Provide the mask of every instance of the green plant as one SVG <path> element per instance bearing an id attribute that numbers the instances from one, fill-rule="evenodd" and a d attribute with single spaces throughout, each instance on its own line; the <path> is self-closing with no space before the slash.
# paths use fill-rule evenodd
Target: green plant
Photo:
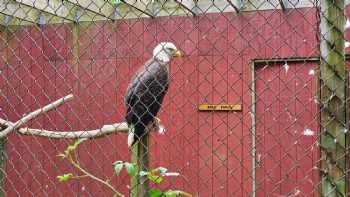
<path id="1" fill-rule="evenodd" d="M 114 186 L 109 183 L 109 180 L 104 180 L 97 177 L 81 166 L 76 153 L 76 150 L 80 144 L 87 139 L 79 139 L 72 144 L 68 146 L 64 152 L 57 155 L 59 157 L 63 160 L 66 160 L 82 173 L 82 175 L 75 175 L 71 172 L 61 175 L 57 176 L 58 181 L 63 183 L 75 179 L 86 178 L 90 178 L 104 185 L 109 188 L 113 192 L 114 196 L 124 197 Z M 148 180 L 149 180 L 157 185 L 161 184 L 165 177 L 175 176 L 179 176 L 180 174 L 176 172 L 168 172 L 167 168 L 161 167 L 155 168 L 148 171 L 143 171 L 137 172 L 136 164 L 119 160 L 113 163 L 114 171 L 115 175 L 119 176 L 124 167 L 126 171 L 130 178 L 137 176 L 141 177 L 146 176 Z M 186 192 L 179 190 L 171 190 L 163 191 L 158 188 L 151 188 L 148 192 L 150 197 L 172 197 L 183 196 L 192 197 L 192 195 Z"/>
<path id="2" fill-rule="evenodd" d="M 164 178 L 162 177 L 179 176 L 180 174 L 176 172 L 167 172 L 169 171 L 165 168 L 163 167 L 159 167 L 148 171 L 140 171 L 139 176 L 147 176 L 148 180 L 149 180 L 157 185 L 161 184 Z M 186 192 L 179 190 L 172 190 L 162 191 L 158 188 L 151 188 L 148 192 L 150 196 L 151 197 L 168 197 L 185 196 L 192 197 L 192 195 Z"/>
<path id="3" fill-rule="evenodd" d="M 84 137 L 84 139 L 80 139 L 76 141 L 72 144 L 68 146 L 64 152 L 56 155 L 62 159 L 68 160 L 74 167 L 80 171 L 84 175 L 75 175 L 72 173 L 68 173 L 61 175 L 57 176 L 58 181 L 61 182 L 66 182 L 72 179 L 78 179 L 88 177 L 106 186 L 112 190 L 114 194 L 114 196 L 118 196 L 123 197 L 125 196 L 118 191 L 117 192 L 116 188 L 111 185 L 108 180 L 103 180 L 95 176 L 86 170 L 80 165 L 76 152 L 75 152 L 79 144 L 86 140 Z"/>

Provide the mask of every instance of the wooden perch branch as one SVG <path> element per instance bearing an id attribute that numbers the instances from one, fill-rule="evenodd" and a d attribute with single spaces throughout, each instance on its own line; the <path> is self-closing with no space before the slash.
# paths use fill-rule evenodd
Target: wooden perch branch
<path id="1" fill-rule="evenodd" d="M 6 120 L 0 118 L 0 126 L 2 125 L 6 127 L 6 129 L 0 132 L 0 138 L 4 137 L 10 133 L 10 132 L 15 130 L 21 134 L 26 135 L 34 135 L 43 137 L 54 138 L 74 139 L 83 138 L 98 138 L 107 135 L 120 132 L 128 132 L 128 125 L 124 122 L 120 123 L 116 123 L 109 125 L 103 125 L 101 129 L 74 131 L 52 131 L 43 129 L 23 128 L 19 128 L 23 125 L 32 119 L 36 118 L 39 115 L 55 108 L 59 106 L 64 103 L 73 99 L 73 95 L 70 94 L 47 105 L 35 111 L 28 114 L 21 119 L 14 123 L 10 121 Z M 159 120 L 157 119 L 155 123 L 154 127 L 163 130 L 165 126 L 159 125 Z"/>
<path id="2" fill-rule="evenodd" d="M 56 108 L 62 104 L 73 99 L 73 95 L 71 94 L 70 94 L 66 96 L 53 102 L 54 103 L 49 104 L 26 115 L 22 118 L 16 122 L 12 124 L 7 124 L 7 128 L 4 130 L 0 132 L 0 138 L 2 138 L 8 135 L 12 131 L 17 129 L 32 119 L 36 118 L 37 116 L 41 114 L 49 111 L 55 108 Z"/>
<path id="3" fill-rule="evenodd" d="M 34 135 L 43 137 L 54 138 L 76 139 L 81 138 L 97 138 L 118 132 L 127 132 L 128 128 L 127 124 L 123 122 L 124 123 L 117 123 L 110 125 L 104 125 L 102 128 L 93 130 L 83 131 L 53 131 L 41 129 L 24 128 L 20 128 L 17 130 L 20 134 L 27 135 Z M 4 120 L 0 118 L 0 124 L 8 126 L 13 125 L 14 123 Z"/>

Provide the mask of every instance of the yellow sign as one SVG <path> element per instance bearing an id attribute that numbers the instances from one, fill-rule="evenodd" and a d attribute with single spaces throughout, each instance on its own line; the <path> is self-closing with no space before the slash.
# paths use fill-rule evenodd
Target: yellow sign
<path id="1" fill-rule="evenodd" d="M 200 105 L 199 106 L 199 111 L 242 111 L 242 106 L 239 104 L 217 104 L 219 105 L 211 104 L 202 104 Z"/>

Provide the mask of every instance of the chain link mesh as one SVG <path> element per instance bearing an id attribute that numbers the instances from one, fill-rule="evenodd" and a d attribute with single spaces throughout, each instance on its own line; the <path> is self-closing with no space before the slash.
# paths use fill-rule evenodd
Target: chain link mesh
<path id="1" fill-rule="evenodd" d="M 348 151 L 347 91 L 348 59 L 349 45 L 349 20 L 350 8 L 340 0 L 324 6 L 322 2 L 309 0 L 267 1 L 256 0 L 214 1 L 169 1 L 49 0 L 0 0 L 0 119 L 15 122 L 31 112 L 69 94 L 74 94 L 74 99 L 30 121 L 22 127 L 56 131 L 86 131 L 100 128 L 104 125 L 125 121 L 126 108 L 124 98 L 129 83 L 139 68 L 153 56 L 153 49 L 162 41 L 172 42 L 184 55 L 180 58 L 174 58 L 169 65 L 169 88 L 157 116 L 166 129 L 164 134 L 151 132 L 147 149 L 150 168 L 161 166 L 175 172 L 180 172 L 180 176 L 167 178 L 158 186 L 164 190 L 180 189 L 196 196 L 347 196 L 347 157 Z M 1 193 L 5 196 L 113 196 L 112 192 L 103 185 L 87 177 L 61 184 L 56 178 L 59 174 L 70 172 L 79 174 L 78 170 L 56 156 L 72 143 L 72 139 L 58 139 L 23 134 L 15 131 L 1 140 L 0 167 Z M 112 164 L 117 160 L 131 161 L 131 151 L 127 145 L 127 133 L 118 132 L 112 135 L 84 141 L 77 151 L 81 165 L 103 180 L 107 180 L 126 196 L 131 196 L 132 184 L 126 171 L 115 177 Z M 199 110 L 200 106 L 209 107 L 214 105 L 231 105 L 239 108 L 226 111 L 212 110 Z M 3 130 L 7 127 L 1 124 Z"/>

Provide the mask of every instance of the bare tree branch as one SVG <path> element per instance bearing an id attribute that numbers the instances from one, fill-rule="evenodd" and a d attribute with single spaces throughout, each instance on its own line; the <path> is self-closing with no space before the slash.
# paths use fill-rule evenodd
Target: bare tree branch
<path id="1" fill-rule="evenodd" d="M 24 128 L 20 128 L 17 130 L 20 134 L 27 135 L 35 135 L 43 137 L 54 138 L 76 139 L 81 138 L 97 138 L 101 137 L 118 132 L 127 132 L 128 128 L 127 123 L 123 122 L 124 123 L 117 123 L 110 125 L 104 125 L 102 128 L 93 130 L 79 131 L 53 131 L 41 129 Z M 9 126 L 13 125 L 14 123 L 4 120 L 0 118 L 0 125 L 4 125 Z"/>
<path id="2" fill-rule="evenodd" d="M 62 104 L 73 99 L 73 95 L 71 94 L 68 95 L 53 102 L 49 104 L 26 115 L 22 118 L 16 122 L 12 124 L 7 124 L 7 128 L 4 130 L 0 132 L 0 138 L 2 138 L 6 136 L 11 132 L 14 130 L 15 130 L 23 125 L 32 119 L 36 118 L 37 116 L 41 114 L 49 111 L 55 108 L 56 108 Z"/>

